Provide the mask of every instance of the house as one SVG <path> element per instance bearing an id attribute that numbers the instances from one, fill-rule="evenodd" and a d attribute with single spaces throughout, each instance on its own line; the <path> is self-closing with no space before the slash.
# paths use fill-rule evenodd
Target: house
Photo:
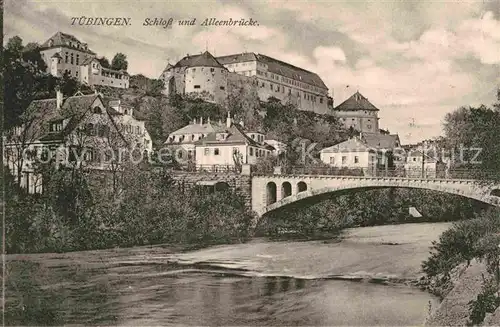
<path id="1" fill-rule="evenodd" d="M 378 164 L 384 166 L 386 165 L 390 168 L 403 168 L 406 161 L 406 153 L 402 147 L 400 142 L 399 135 L 395 134 L 372 133 L 362 132 L 360 135 L 360 140 L 361 140 L 370 147 L 376 149 L 380 150 L 387 155 L 382 156 L 381 158 L 383 161 Z"/>
<path id="2" fill-rule="evenodd" d="M 325 148 L 320 151 L 320 158 L 322 162 L 332 167 L 354 169 L 362 169 L 367 172 L 373 172 L 378 169 L 379 165 L 377 164 L 381 161 L 382 151 L 376 148 L 371 147 L 358 137 L 354 137 L 338 144 Z"/>
<path id="3" fill-rule="evenodd" d="M 415 149 L 408 150 L 406 162 L 404 166 L 405 172 L 405 177 L 414 177 L 437 178 L 444 178 L 446 174 L 446 164 L 441 160 L 436 155 L 434 151 L 425 151 L 420 148 Z"/>
<path id="4" fill-rule="evenodd" d="M 225 125 L 220 121 L 216 123 L 211 121 L 209 118 L 204 121 L 202 117 L 198 120 L 194 119 L 190 124 L 179 129 L 169 134 L 167 139 L 164 143 L 164 145 L 176 158 L 177 162 L 182 163 L 195 162 L 195 143 L 203 138 L 207 137 L 210 133 L 223 132 L 226 130 Z"/>
<path id="5" fill-rule="evenodd" d="M 89 49 L 88 44 L 82 42 L 72 35 L 60 32 L 58 32 L 41 45 L 40 53 L 47 66 L 47 72 L 54 76 L 61 77 L 66 73 L 80 82 L 89 86 L 98 85 L 104 85 L 119 88 L 129 88 L 129 76 L 127 72 L 122 70 L 118 71 L 103 67 L 97 59 L 97 55 Z"/>
<path id="6" fill-rule="evenodd" d="M 8 165 L 14 176 L 20 179 L 20 184 L 32 193 L 42 192 L 42 184 L 41 177 L 37 172 L 38 163 L 53 163 L 57 166 L 68 166 L 86 169 L 109 170 L 121 163 L 132 158 L 133 151 L 143 157 L 145 152 L 150 152 L 152 148 L 151 139 L 142 122 L 134 118 L 129 108 L 123 107 L 119 101 L 106 99 L 99 94 L 83 95 L 82 94 L 64 98 L 61 92 L 57 90 L 56 99 L 33 100 L 28 107 L 27 112 L 32 114 L 32 120 L 17 128 L 10 134 L 6 144 L 6 158 Z"/>
<path id="7" fill-rule="evenodd" d="M 228 114 L 225 129 L 212 132 L 205 137 L 195 142 L 195 161 L 198 168 L 208 167 L 235 168 L 243 164 L 256 164 L 259 158 L 273 155 L 275 149 L 271 146 L 264 143 L 263 134 L 256 132 L 250 132 L 246 133 L 241 125 L 233 123 L 229 113 Z M 248 135 L 253 135 L 253 138 Z"/>
<path id="8" fill-rule="evenodd" d="M 273 147 L 275 149 L 274 154 L 277 156 L 286 153 L 287 149 L 287 144 L 284 143 L 277 140 L 270 139 L 266 139 L 265 138 L 264 143 L 269 145 Z"/>
<path id="9" fill-rule="evenodd" d="M 360 132 L 369 133 L 379 133 L 379 120 L 378 115 L 379 109 L 372 104 L 372 103 L 358 91 L 356 93 L 340 104 L 334 109 L 334 114 L 337 116 L 347 129 L 352 128 Z"/>

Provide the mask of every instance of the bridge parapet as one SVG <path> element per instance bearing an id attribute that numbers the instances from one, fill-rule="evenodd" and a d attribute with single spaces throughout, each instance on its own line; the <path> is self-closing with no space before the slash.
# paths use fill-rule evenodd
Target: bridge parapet
<path id="1" fill-rule="evenodd" d="M 279 208 L 285 205 L 308 198 L 328 193 L 341 192 L 357 189 L 394 188 L 414 188 L 425 189 L 459 195 L 494 205 L 500 206 L 500 197 L 493 195 L 493 189 L 500 189 L 500 186 L 493 183 L 486 183 L 471 179 L 461 179 L 402 177 L 347 176 L 317 175 L 309 175 L 295 174 L 289 175 L 253 176 L 252 181 L 252 209 L 260 215 Z"/>

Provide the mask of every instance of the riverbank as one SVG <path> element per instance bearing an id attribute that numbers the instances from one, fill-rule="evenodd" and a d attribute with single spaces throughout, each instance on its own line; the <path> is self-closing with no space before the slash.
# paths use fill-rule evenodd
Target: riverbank
<path id="1" fill-rule="evenodd" d="M 461 264 L 452 271 L 449 279 L 445 282 L 441 281 L 442 276 L 420 281 L 420 286 L 424 289 L 438 296 L 442 299 L 439 305 L 426 321 L 426 326 L 464 326 L 468 324 L 470 313 L 469 303 L 477 298 L 481 291 L 483 284 L 483 275 L 488 275 L 485 264 L 473 259 L 468 267 L 465 263 Z M 498 308 L 495 313 L 487 315 L 481 326 L 496 326 L 500 325 L 500 311 Z"/>

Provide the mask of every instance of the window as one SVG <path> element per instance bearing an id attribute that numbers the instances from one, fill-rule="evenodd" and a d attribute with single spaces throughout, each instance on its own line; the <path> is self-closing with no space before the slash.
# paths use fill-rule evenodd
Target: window
<path id="1" fill-rule="evenodd" d="M 79 54 L 77 54 L 76 57 L 76 65 L 79 65 Z"/>
<path id="2" fill-rule="evenodd" d="M 72 52 L 71 54 L 71 63 L 73 66 L 74 62 L 74 56 Z"/>
<path id="3" fill-rule="evenodd" d="M 253 156 L 253 149 L 251 146 L 249 149 L 249 155 L 252 156 Z"/>
<path id="4" fill-rule="evenodd" d="M 214 151 L 214 155 L 219 155 L 220 154 L 219 149 L 220 148 L 215 148 Z"/>
<path id="5" fill-rule="evenodd" d="M 225 90 L 225 87 L 224 86 L 220 86 L 220 90 Z"/>
<path id="6" fill-rule="evenodd" d="M 371 123 L 370 125 L 369 123 L 367 126 L 368 129 L 371 129 L 372 127 Z"/>
<path id="7" fill-rule="evenodd" d="M 323 98 L 321 96 L 320 98 L 320 102 L 322 105 L 323 101 Z"/>
<path id="8" fill-rule="evenodd" d="M 210 149 L 209 148 L 205 148 L 204 151 L 204 155 L 206 156 L 210 154 Z"/>
<path id="9" fill-rule="evenodd" d="M 68 63 L 68 52 L 66 52 L 65 55 L 65 63 Z"/>
<path id="10" fill-rule="evenodd" d="M 335 164 L 335 157 L 330 157 L 330 164 L 333 164 L 331 165 Z"/>
<path id="11" fill-rule="evenodd" d="M 273 90 L 273 86 L 270 82 L 270 89 Z"/>
<path id="12" fill-rule="evenodd" d="M 136 126 L 136 134 L 140 134 L 140 127 L 138 126 Z"/>
<path id="13" fill-rule="evenodd" d="M 192 157 L 192 150 L 188 150 L 188 159 L 191 159 Z"/>
<path id="14" fill-rule="evenodd" d="M 193 73 L 196 72 L 196 68 L 193 68 L 192 71 Z"/>
<path id="15" fill-rule="evenodd" d="M 354 163 L 359 163 L 359 158 L 360 157 L 356 156 L 354 158 Z"/>
<path id="16" fill-rule="evenodd" d="M 342 156 L 342 164 L 345 164 L 347 161 L 347 157 L 346 156 Z"/>
<path id="17" fill-rule="evenodd" d="M 195 90 L 196 89 L 200 89 L 200 85 L 194 85 Z"/>
<path id="18" fill-rule="evenodd" d="M 102 112 L 100 107 L 95 107 L 93 110 L 94 113 L 97 114 L 101 114 Z"/>
<path id="19" fill-rule="evenodd" d="M 254 139 L 255 139 L 255 135 L 253 134 L 251 134 L 251 138 Z"/>

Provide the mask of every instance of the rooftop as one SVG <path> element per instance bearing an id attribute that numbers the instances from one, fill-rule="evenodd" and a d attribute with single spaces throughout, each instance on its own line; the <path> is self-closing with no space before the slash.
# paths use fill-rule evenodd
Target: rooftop
<path id="1" fill-rule="evenodd" d="M 367 98 L 357 91 L 357 92 L 350 97 L 346 100 L 337 106 L 334 110 L 339 111 L 355 111 L 353 110 L 379 111 L 379 109 L 375 107 L 372 103 L 369 102 Z"/>
<path id="2" fill-rule="evenodd" d="M 56 47 L 64 46 L 76 49 L 80 51 L 85 52 L 92 54 L 96 54 L 89 49 L 88 50 L 87 44 L 82 42 L 72 35 L 60 32 L 57 32 L 50 38 L 41 45 L 41 49 Z M 74 44 L 77 46 L 70 46 Z M 82 47 L 79 46 L 82 45 Z"/>
<path id="3" fill-rule="evenodd" d="M 258 61 L 267 65 L 268 67 L 268 71 L 291 79 L 298 80 L 305 83 L 325 89 L 328 89 L 321 78 L 315 73 L 279 60 L 262 54 L 258 54 L 250 52 L 217 57 L 217 60 L 224 65 L 235 63 L 251 61 Z"/>
<path id="4" fill-rule="evenodd" d="M 327 148 L 322 149 L 320 152 L 323 153 L 327 153 L 348 152 L 372 152 L 375 150 L 374 149 L 364 142 L 359 139 L 360 138 L 355 137 Z"/>
<path id="5" fill-rule="evenodd" d="M 183 58 L 172 67 L 176 68 L 181 67 L 211 67 L 224 68 L 216 59 L 214 56 L 207 51 L 203 53 L 198 55 L 188 55 Z"/>
<path id="6" fill-rule="evenodd" d="M 376 148 L 387 149 L 392 149 L 397 148 L 401 146 L 398 134 L 390 134 L 368 133 L 362 133 L 361 138 L 368 146 Z"/>

